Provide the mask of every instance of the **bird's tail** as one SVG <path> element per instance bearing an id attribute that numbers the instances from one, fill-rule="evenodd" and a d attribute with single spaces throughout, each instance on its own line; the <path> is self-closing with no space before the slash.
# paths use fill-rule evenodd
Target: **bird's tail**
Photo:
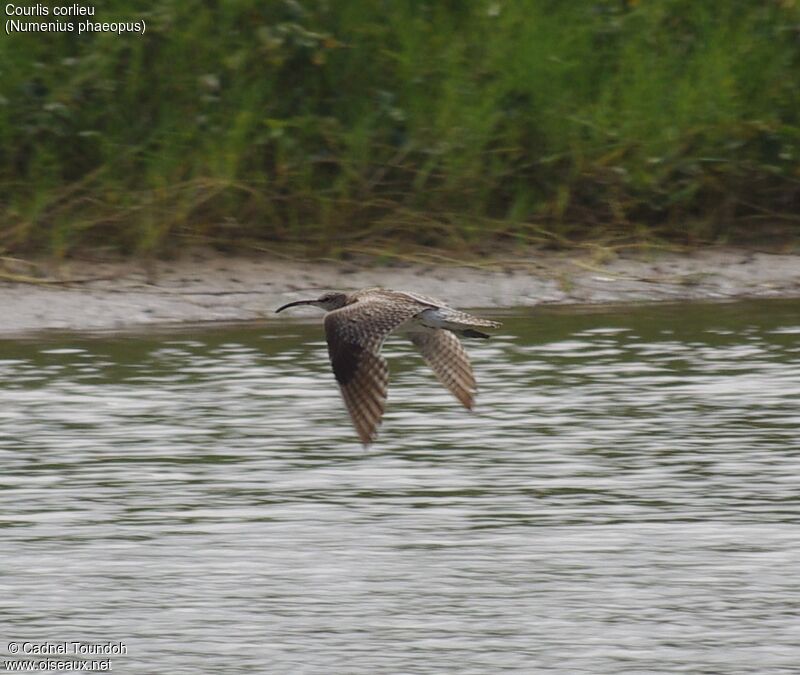
<path id="1" fill-rule="evenodd" d="M 461 311 L 443 307 L 425 310 L 419 316 L 423 324 L 431 328 L 443 328 L 466 337 L 488 338 L 490 336 L 476 328 L 495 328 L 501 325 L 497 322 L 477 317 Z"/>
<path id="2" fill-rule="evenodd" d="M 495 328 L 500 327 L 502 323 L 495 321 L 481 318 L 465 312 L 444 307 L 441 311 L 443 319 L 455 324 L 461 324 L 472 327 Z"/>
<path id="3" fill-rule="evenodd" d="M 464 337 L 488 339 L 491 335 L 472 329 L 459 330 L 459 334 Z"/>

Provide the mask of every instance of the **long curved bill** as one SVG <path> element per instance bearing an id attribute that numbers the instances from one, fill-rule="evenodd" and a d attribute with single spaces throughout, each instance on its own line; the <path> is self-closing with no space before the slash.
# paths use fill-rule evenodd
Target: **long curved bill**
<path id="1" fill-rule="evenodd" d="M 313 303 L 313 300 L 308 300 L 304 301 L 296 301 L 288 303 L 275 310 L 275 313 L 278 313 L 288 308 L 295 306 L 305 305 L 309 305 Z"/>

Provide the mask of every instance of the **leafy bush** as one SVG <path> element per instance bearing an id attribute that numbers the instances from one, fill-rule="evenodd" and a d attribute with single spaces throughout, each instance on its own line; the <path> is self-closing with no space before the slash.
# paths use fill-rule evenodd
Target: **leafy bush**
<path id="1" fill-rule="evenodd" d="M 687 241 L 726 238 L 776 225 L 797 233 L 800 202 L 800 4 L 794 0 L 694 0 L 557 2 L 553 0 L 448 2 L 434 0 L 222 2 L 164 0 L 156 5 L 112 0 L 97 8 L 97 21 L 145 19 L 145 35 L 20 33 L 3 40 L 0 85 L 0 246 L 6 249 L 37 248 L 63 254 L 83 245 L 108 245 L 127 251 L 159 251 L 188 235 L 210 241 L 310 241 L 325 251 L 362 238 L 479 248 L 489 239 L 546 234 L 552 240 L 651 233 Z"/>

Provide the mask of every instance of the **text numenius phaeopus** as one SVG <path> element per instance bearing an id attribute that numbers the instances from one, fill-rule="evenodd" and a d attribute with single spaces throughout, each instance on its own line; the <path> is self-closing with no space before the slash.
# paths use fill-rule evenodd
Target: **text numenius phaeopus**
<path id="1" fill-rule="evenodd" d="M 477 387 L 468 357 L 457 336 L 485 338 L 490 336 L 476 329 L 499 327 L 500 323 L 484 319 L 453 309 L 433 298 L 412 293 L 379 288 L 369 288 L 350 293 L 328 292 L 317 299 L 292 302 L 277 308 L 276 313 L 293 306 L 310 305 L 326 310 L 324 322 L 330 360 L 346 406 L 361 441 L 366 445 L 374 441 L 385 409 L 388 381 L 388 365 L 379 352 L 387 336 L 395 331 L 407 334 L 442 383 L 468 409 L 472 409 Z"/>

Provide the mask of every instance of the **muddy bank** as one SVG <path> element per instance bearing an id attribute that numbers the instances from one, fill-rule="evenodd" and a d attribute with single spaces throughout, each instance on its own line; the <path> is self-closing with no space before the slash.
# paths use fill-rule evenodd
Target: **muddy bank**
<path id="1" fill-rule="evenodd" d="M 69 261 L 54 269 L 6 260 L 0 290 L 0 334 L 25 333 L 42 330 L 92 331 L 142 327 L 165 323 L 273 319 L 275 307 L 292 300 L 316 296 L 320 290 L 382 286 L 434 295 L 459 307 L 503 307 L 561 303 L 613 303 L 772 297 L 800 297 L 800 255 L 766 253 L 732 249 L 714 249 L 685 254 L 663 254 L 645 257 L 621 257 L 602 264 L 578 254 L 537 254 L 530 258 L 464 267 L 409 264 L 389 266 L 358 265 L 351 263 L 299 263 L 264 257 L 233 257 L 207 252 L 192 252 L 182 260 L 144 264 L 138 262 L 112 263 Z"/>

